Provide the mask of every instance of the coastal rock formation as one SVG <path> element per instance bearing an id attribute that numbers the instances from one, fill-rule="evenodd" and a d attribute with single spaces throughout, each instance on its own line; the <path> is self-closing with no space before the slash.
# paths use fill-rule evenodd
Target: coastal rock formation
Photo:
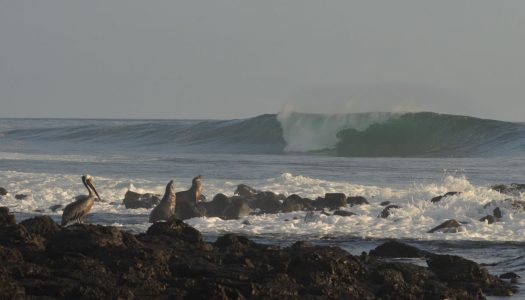
<path id="1" fill-rule="evenodd" d="M 437 231 L 441 231 L 445 233 L 454 233 L 458 232 L 461 225 L 460 223 L 453 219 L 450 220 L 448 220 L 437 226 L 428 231 L 428 233 L 433 233 Z"/>
<path id="2" fill-rule="evenodd" d="M 461 194 L 461 192 L 457 192 L 453 191 L 454 192 L 448 192 L 443 195 L 437 196 L 432 198 L 431 201 L 433 203 L 435 203 L 441 201 L 443 198 L 456 195 L 459 194 Z"/>
<path id="3" fill-rule="evenodd" d="M 510 295 L 514 290 L 509 284 L 493 276 L 474 262 L 456 256 L 427 254 L 404 244 L 391 244 L 382 248 L 399 248 L 398 255 L 426 255 L 429 268 L 403 263 L 383 261 L 388 252 L 377 248 L 372 255 L 355 256 L 338 247 L 317 246 L 307 242 L 299 242 L 284 248 L 274 245 L 258 244 L 245 237 L 229 234 L 220 237 L 213 243 L 205 242 L 198 231 L 179 220 L 153 223 L 146 233 L 135 235 L 115 227 L 79 224 L 63 228 L 56 226 L 49 217 L 39 217 L 16 224 L 6 208 L 0 208 L 0 257 L 3 263 L 0 267 L 0 294 L 7 299 L 218 299 L 443 299 L 479 299 L 484 295 Z"/>
<path id="4" fill-rule="evenodd" d="M 150 193 L 142 194 L 131 191 L 127 191 L 124 198 L 123 203 L 127 209 L 148 208 L 152 208 L 160 203 L 161 199 L 160 200 L 160 195 L 155 195 Z"/>
<path id="5" fill-rule="evenodd" d="M 346 199 L 346 195 L 343 193 L 326 193 L 324 198 L 318 198 L 316 201 L 315 206 L 320 209 L 323 208 L 327 208 L 330 210 L 334 210 L 338 209 L 347 205 Z"/>
<path id="6" fill-rule="evenodd" d="M 491 186 L 491 189 L 499 192 L 503 194 L 512 195 L 519 195 L 519 193 L 524 192 L 525 192 L 525 184 L 524 184 L 513 183 L 509 185 L 501 184 Z"/>
<path id="7" fill-rule="evenodd" d="M 1 187 L 0 188 L 0 196 L 4 196 L 8 194 L 8 192 L 5 188 Z"/>
<path id="8" fill-rule="evenodd" d="M 389 217 L 391 213 L 390 210 L 393 209 L 398 209 L 401 207 L 397 205 L 388 205 L 382 210 L 378 217 L 383 218 L 387 218 Z"/>
<path id="9" fill-rule="evenodd" d="M 27 198 L 29 196 L 25 194 L 16 194 L 15 197 L 15 199 L 19 200 L 23 200 Z"/>
<path id="10" fill-rule="evenodd" d="M 368 205 L 369 203 L 365 197 L 361 196 L 351 196 L 347 198 L 347 202 L 350 206 L 359 205 Z"/>

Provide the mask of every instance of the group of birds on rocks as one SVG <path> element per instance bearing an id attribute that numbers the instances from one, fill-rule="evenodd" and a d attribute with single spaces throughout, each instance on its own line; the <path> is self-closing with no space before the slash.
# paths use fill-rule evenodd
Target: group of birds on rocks
<path id="1" fill-rule="evenodd" d="M 166 221 L 176 217 L 176 206 L 178 201 L 180 205 L 195 206 L 202 193 L 202 176 L 193 177 L 191 189 L 175 193 L 174 183 L 172 179 L 167 185 L 161 202 L 151 211 L 148 221 L 152 223 L 160 221 Z M 70 203 L 64 208 L 62 216 L 61 225 L 66 226 L 78 223 L 83 223 L 83 219 L 90 211 L 96 199 L 95 198 L 101 199 L 93 183 L 93 177 L 90 175 L 82 175 L 82 182 L 88 191 L 88 195 L 81 195 L 76 197 L 74 202 Z"/>

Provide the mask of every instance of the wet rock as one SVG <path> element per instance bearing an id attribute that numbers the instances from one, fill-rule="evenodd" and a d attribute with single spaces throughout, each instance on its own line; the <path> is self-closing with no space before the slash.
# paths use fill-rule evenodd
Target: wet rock
<path id="1" fill-rule="evenodd" d="M 246 219 L 244 220 L 243 221 L 241 224 L 249 226 L 250 225 L 252 225 L 250 221 Z"/>
<path id="2" fill-rule="evenodd" d="M 434 255 L 426 260 L 430 270 L 436 274 L 439 278 L 451 286 L 456 288 L 463 289 L 473 292 L 480 290 L 490 295 L 499 296 L 509 296 L 513 293 L 512 289 L 509 285 L 498 278 L 489 274 L 486 269 L 480 267 L 477 263 L 458 256 L 446 255 Z"/>
<path id="3" fill-rule="evenodd" d="M 434 254 L 427 251 L 421 250 L 413 246 L 408 245 L 397 241 L 390 241 L 381 245 L 370 251 L 369 255 L 374 256 L 394 258 L 417 258 L 428 257 Z"/>
<path id="4" fill-rule="evenodd" d="M 222 217 L 222 213 L 225 209 L 231 202 L 230 198 L 229 198 L 225 195 L 221 193 L 215 195 L 212 201 L 208 202 L 202 202 L 198 204 L 203 206 L 206 212 L 206 216 L 209 217 Z"/>
<path id="5" fill-rule="evenodd" d="M 315 206 L 318 208 L 327 208 L 330 210 L 335 210 L 340 208 L 341 207 L 345 207 L 347 204 L 346 199 L 346 195 L 343 193 L 326 193 L 324 198 L 318 198 L 316 201 Z"/>
<path id="6" fill-rule="evenodd" d="M 9 209 L 6 207 L 0 207 L 0 227 L 2 227 L 16 225 L 16 220 L 15 216 L 9 213 Z"/>
<path id="7" fill-rule="evenodd" d="M 176 203 L 175 212 L 175 216 L 177 219 L 184 220 L 193 218 L 197 217 L 201 217 L 205 216 L 206 212 L 200 209 L 202 207 L 200 206 L 196 206 L 195 203 L 185 200 L 181 200 L 177 199 Z"/>
<path id="8" fill-rule="evenodd" d="M 486 221 L 488 224 L 492 224 L 497 221 L 496 220 L 492 215 L 487 215 L 479 219 L 479 221 L 484 222 Z"/>
<path id="9" fill-rule="evenodd" d="M 461 192 L 451 191 L 453 192 L 448 192 L 443 195 L 437 196 L 432 198 L 431 201 L 433 203 L 439 202 L 441 200 L 446 197 L 457 195 L 462 193 Z"/>
<path id="10" fill-rule="evenodd" d="M 458 232 L 461 225 L 456 220 L 452 219 L 450 220 L 448 220 L 439 225 L 428 231 L 428 233 L 433 233 L 437 231 L 441 231 L 447 233 L 454 233 Z"/>
<path id="11" fill-rule="evenodd" d="M 383 218 L 387 218 L 389 217 L 391 213 L 390 210 L 393 209 L 397 209 L 401 208 L 400 206 L 396 205 L 387 205 L 382 211 L 378 217 Z"/>
<path id="12" fill-rule="evenodd" d="M 155 223 L 149 227 L 146 233 L 148 235 L 163 235 L 175 238 L 179 238 L 185 241 L 190 242 L 198 242 L 202 241 L 202 236 L 199 231 L 181 221 L 182 220 L 175 220 L 177 219 L 166 222 L 159 222 Z"/>
<path id="13" fill-rule="evenodd" d="M 63 205 L 61 204 L 55 204 L 57 205 L 53 205 L 49 207 L 50 210 L 54 212 L 58 210 L 63 208 Z"/>
<path id="14" fill-rule="evenodd" d="M 350 206 L 359 205 L 368 205 L 369 203 L 365 197 L 359 196 L 352 196 L 347 198 L 347 202 Z"/>
<path id="15" fill-rule="evenodd" d="M 493 211 L 493 216 L 497 219 L 501 219 L 503 215 L 499 207 L 496 207 Z"/>
<path id="16" fill-rule="evenodd" d="M 274 193 L 269 191 L 264 192 L 260 192 L 256 195 L 254 200 L 249 204 L 252 209 L 259 209 L 261 213 L 273 214 L 278 212 L 281 210 L 282 204 L 279 199 L 280 197 Z"/>
<path id="17" fill-rule="evenodd" d="M 20 224 L 27 228 L 30 233 L 35 235 L 39 235 L 46 238 L 52 237 L 55 234 L 60 230 L 59 226 L 48 216 L 40 216 L 28 219 L 21 222 Z"/>
<path id="18" fill-rule="evenodd" d="M 226 207 L 222 213 L 222 218 L 226 220 L 237 219 L 239 219 L 245 217 L 249 215 L 251 209 L 250 208 L 245 199 L 232 199 L 231 203 Z"/>
<path id="19" fill-rule="evenodd" d="M 313 201 L 307 198 L 303 198 L 295 194 L 293 194 L 289 196 L 283 201 L 282 208 L 282 212 L 286 212 L 299 211 L 307 209 L 312 209 L 314 208 L 313 203 Z"/>
<path id="20" fill-rule="evenodd" d="M 127 209 L 148 208 L 152 208 L 161 202 L 160 195 L 149 194 L 151 193 L 142 194 L 131 191 L 128 190 L 125 195 L 123 203 Z"/>
<path id="21" fill-rule="evenodd" d="M 509 280 L 511 283 L 516 284 L 518 283 L 520 276 L 513 272 L 509 272 L 499 275 L 499 278 L 502 279 Z"/>
<path id="22" fill-rule="evenodd" d="M 513 184 L 507 185 L 503 184 L 499 184 L 491 186 L 491 189 L 499 192 L 503 194 L 511 195 L 515 196 L 521 194 L 519 193 L 525 192 L 525 184 L 511 183 Z"/>
<path id="23" fill-rule="evenodd" d="M 239 184 L 236 189 L 234 193 L 234 195 L 239 195 L 239 196 L 244 198 L 248 198 L 256 196 L 256 195 L 260 192 L 255 189 L 247 185 L 243 184 Z"/>
<path id="24" fill-rule="evenodd" d="M 5 188 L 1 187 L 0 188 L 0 196 L 4 196 L 8 194 L 8 192 Z"/>
<path id="25" fill-rule="evenodd" d="M 388 201 L 384 201 L 380 203 L 380 206 L 386 206 L 390 204 L 392 202 Z"/>
<path id="26" fill-rule="evenodd" d="M 16 194 L 15 197 L 15 199 L 19 200 L 23 200 L 27 198 L 29 196 L 25 194 Z"/>
<path id="27" fill-rule="evenodd" d="M 338 216 L 343 216 L 348 217 L 346 216 L 351 216 L 355 215 L 355 213 L 348 211 L 338 210 L 334 212 L 333 215 Z"/>

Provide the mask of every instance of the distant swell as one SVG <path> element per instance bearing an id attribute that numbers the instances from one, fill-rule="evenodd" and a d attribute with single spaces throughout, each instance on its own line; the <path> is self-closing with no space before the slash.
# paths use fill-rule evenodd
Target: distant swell
<path id="1" fill-rule="evenodd" d="M 314 152 L 319 155 L 357 156 L 368 157 L 380 156 L 389 157 L 426 157 L 504 156 L 525 154 L 525 124 L 423 112 L 402 114 L 390 113 L 369 113 L 330 115 L 294 113 L 285 115 L 263 115 L 252 118 L 236 120 L 155 120 L 149 121 L 115 120 L 16 120 L 12 127 L 0 129 L 0 150 L 20 149 L 20 145 L 30 145 L 34 148 L 55 146 L 61 150 L 66 149 L 76 153 L 91 150 L 135 151 L 219 153 L 280 154 L 287 152 Z"/>

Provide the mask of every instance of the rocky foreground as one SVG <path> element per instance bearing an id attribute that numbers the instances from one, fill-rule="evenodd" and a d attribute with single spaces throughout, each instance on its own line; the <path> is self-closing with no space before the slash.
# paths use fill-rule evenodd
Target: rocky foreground
<path id="1" fill-rule="evenodd" d="M 155 223 L 143 234 L 134 235 L 114 227 L 95 225 L 78 225 L 62 228 L 45 215 L 17 223 L 6 207 L 0 209 L 0 299 L 49 299 L 53 298 L 76 299 L 453 299 L 483 299 L 485 295 L 510 295 L 515 291 L 509 284 L 491 275 L 476 263 L 457 256 L 432 254 L 398 242 L 388 242 L 371 251 L 355 256 L 337 247 L 315 246 L 307 242 L 298 242 L 286 248 L 255 243 L 244 237 L 230 234 L 220 237 L 213 243 L 204 242 L 198 231 L 179 220 Z M 405 263 L 392 262 L 388 257 L 421 257 L 426 259 L 429 268 Z"/>

